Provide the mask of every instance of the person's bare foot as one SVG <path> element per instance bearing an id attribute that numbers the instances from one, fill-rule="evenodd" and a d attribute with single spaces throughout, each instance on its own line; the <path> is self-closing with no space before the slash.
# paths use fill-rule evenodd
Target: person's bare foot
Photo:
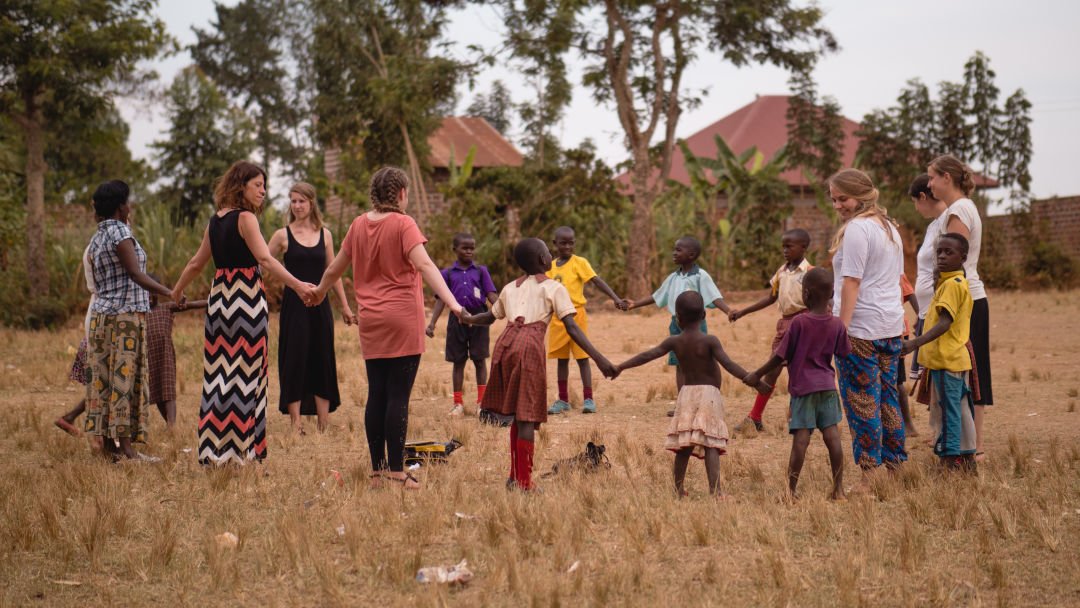
<path id="1" fill-rule="evenodd" d="M 979 462 L 984 462 L 988 460 L 988 457 L 984 451 L 977 451 L 974 457 L 974 461 L 978 463 Z"/>
<path id="2" fill-rule="evenodd" d="M 835 501 L 844 501 L 848 498 L 842 489 L 838 489 L 829 494 L 829 499 Z"/>
<path id="3" fill-rule="evenodd" d="M 905 426 L 905 435 L 908 437 L 918 437 L 921 435 L 916 428 L 912 425 L 913 426 Z"/>

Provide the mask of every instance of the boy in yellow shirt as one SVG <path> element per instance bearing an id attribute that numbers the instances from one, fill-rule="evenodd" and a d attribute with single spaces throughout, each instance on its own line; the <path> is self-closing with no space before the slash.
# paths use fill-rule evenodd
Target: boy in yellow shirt
<path id="1" fill-rule="evenodd" d="M 935 293 L 927 313 L 924 326 L 930 328 L 917 338 L 903 342 L 903 355 L 919 348 L 918 363 L 929 371 L 931 386 L 930 423 L 935 442 L 933 449 L 947 467 L 975 471 L 976 465 L 974 457 L 976 450 L 974 408 L 970 387 L 971 360 L 966 347 L 970 334 L 970 324 L 973 302 L 964 273 L 963 265 L 967 258 L 969 245 L 966 238 L 956 233 L 946 233 L 939 237 L 936 245 L 937 277 Z"/>
<path id="2" fill-rule="evenodd" d="M 588 321 L 585 306 L 584 286 L 592 282 L 599 290 L 612 299 L 619 310 L 625 310 L 626 305 L 596 273 L 585 258 L 574 255 L 576 242 L 574 229 L 563 225 L 554 231 L 554 245 L 558 257 L 545 275 L 566 287 L 576 311 L 574 321 L 587 335 Z M 596 413 L 596 407 L 592 391 L 591 370 L 588 355 L 570 336 L 561 320 L 557 317 L 552 319 L 548 334 L 548 359 L 558 359 L 557 381 L 558 385 L 558 398 L 548 409 L 549 415 L 569 411 L 568 392 L 569 360 L 571 356 L 577 360 L 582 380 L 584 401 L 581 413 Z"/>

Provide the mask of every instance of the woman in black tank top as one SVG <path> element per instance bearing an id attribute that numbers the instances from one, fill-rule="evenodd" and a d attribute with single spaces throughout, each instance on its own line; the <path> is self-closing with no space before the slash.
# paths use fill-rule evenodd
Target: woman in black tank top
<path id="1" fill-rule="evenodd" d="M 289 415 L 294 431 L 304 435 L 300 416 L 317 415 L 317 430 L 324 431 L 328 423 L 328 416 L 340 403 L 334 347 L 334 319 L 329 301 L 325 300 L 318 306 L 307 307 L 295 291 L 286 287 L 283 292 L 280 317 L 278 364 L 280 393 L 279 412 Z M 269 243 L 270 253 L 276 257 L 284 253 L 284 267 L 303 282 L 319 283 L 328 263 L 334 256 L 332 237 L 329 230 L 323 226 L 314 187 L 301 181 L 290 188 L 289 225 L 275 232 Z M 335 286 L 342 309 L 343 318 L 348 326 L 355 320 L 340 279 Z"/>

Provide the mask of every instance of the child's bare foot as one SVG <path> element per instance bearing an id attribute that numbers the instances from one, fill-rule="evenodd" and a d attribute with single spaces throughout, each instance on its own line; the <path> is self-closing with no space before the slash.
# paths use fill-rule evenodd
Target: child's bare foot
<path id="1" fill-rule="evenodd" d="M 835 501 L 846 501 L 847 497 L 842 488 L 838 488 L 833 492 L 829 494 L 829 499 Z"/>
<path id="2" fill-rule="evenodd" d="M 988 458 L 984 451 L 977 451 L 974 457 L 974 462 L 985 462 Z"/>

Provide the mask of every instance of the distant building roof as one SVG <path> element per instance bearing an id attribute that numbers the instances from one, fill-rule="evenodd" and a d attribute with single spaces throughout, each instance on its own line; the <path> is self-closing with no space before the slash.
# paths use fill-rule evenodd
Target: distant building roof
<path id="1" fill-rule="evenodd" d="M 477 168 L 501 166 L 517 167 L 523 164 L 523 156 L 517 149 L 483 118 L 477 117 L 444 117 L 440 127 L 428 139 L 430 149 L 429 164 L 434 168 L 447 168 L 450 164 L 451 151 L 453 151 L 454 162 L 459 165 L 463 162 L 471 147 L 477 147 L 473 165 Z"/>
<path id="2" fill-rule="evenodd" d="M 716 158 L 715 136 L 720 135 L 735 154 L 740 154 L 754 145 L 767 161 L 787 142 L 787 112 L 789 95 L 763 95 L 746 105 L 686 138 L 687 145 L 693 154 L 699 157 Z M 860 139 L 854 134 L 860 127 L 859 123 L 841 116 L 841 127 L 843 134 L 841 157 L 842 166 L 853 167 Z M 689 185 L 690 181 L 682 151 L 678 147 L 673 151 L 670 179 Z M 810 186 L 801 170 L 791 169 L 781 174 L 781 178 L 793 187 Z M 997 187 L 997 181 L 976 174 L 976 182 L 979 187 Z M 619 175 L 616 179 L 627 186 L 630 186 L 630 172 Z"/>

